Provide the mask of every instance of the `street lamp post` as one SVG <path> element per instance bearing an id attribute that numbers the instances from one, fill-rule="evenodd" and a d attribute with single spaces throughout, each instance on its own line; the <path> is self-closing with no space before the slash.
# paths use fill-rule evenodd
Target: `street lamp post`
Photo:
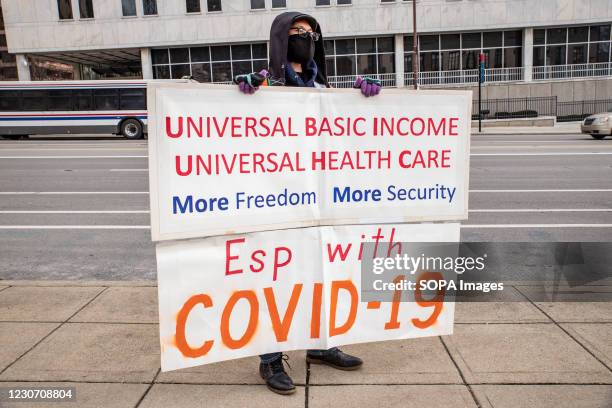
<path id="1" fill-rule="evenodd" d="M 414 89 L 418 89 L 419 65 L 418 45 L 417 24 L 416 4 L 417 0 L 412 0 L 413 4 L 413 64 L 413 75 Z"/>

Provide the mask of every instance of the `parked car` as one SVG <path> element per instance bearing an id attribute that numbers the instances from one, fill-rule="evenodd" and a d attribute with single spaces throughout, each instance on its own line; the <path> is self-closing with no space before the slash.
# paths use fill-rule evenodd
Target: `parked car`
<path id="1" fill-rule="evenodd" d="M 589 134 L 596 139 L 602 139 L 608 135 L 612 135 L 612 111 L 607 113 L 603 113 L 591 115 L 586 118 L 581 125 L 581 129 L 582 133 Z"/>

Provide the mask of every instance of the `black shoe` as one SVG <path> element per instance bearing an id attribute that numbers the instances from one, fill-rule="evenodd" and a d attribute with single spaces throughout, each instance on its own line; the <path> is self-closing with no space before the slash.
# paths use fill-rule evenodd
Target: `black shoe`
<path id="1" fill-rule="evenodd" d="M 290 377 L 286 372 L 283 365 L 283 361 L 287 362 L 288 356 L 284 354 L 281 357 L 269 363 L 260 363 L 259 370 L 261 376 L 266 382 L 267 387 L 272 391 L 276 393 L 285 395 L 292 394 L 297 390 Z"/>
<path id="2" fill-rule="evenodd" d="M 324 364 L 337 369 L 349 371 L 358 369 L 362 366 L 363 362 L 360 358 L 346 354 L 337 348 L 333 348 L 324 352 L 313 352 L 309 351 L 307 352 L 306 361 L 312 364 Z"/>

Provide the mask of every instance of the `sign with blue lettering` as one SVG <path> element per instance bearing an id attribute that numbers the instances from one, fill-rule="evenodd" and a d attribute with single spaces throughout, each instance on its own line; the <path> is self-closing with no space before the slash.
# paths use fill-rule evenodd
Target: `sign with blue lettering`
<path id="1" fill-rule="evenodd" d="M 439 90 L 419 91 L 386 89 L 375 98 L 365 98 L 356 90 L 265 87 L 253 95 L 243 95 L 233 86 L 193 84 L 151 83 L 148 90 L 149 122 L 149 159 L 152 236 L 155 241 L 308 226 L 458 220 L 467 219 L 471 92 Z"/>

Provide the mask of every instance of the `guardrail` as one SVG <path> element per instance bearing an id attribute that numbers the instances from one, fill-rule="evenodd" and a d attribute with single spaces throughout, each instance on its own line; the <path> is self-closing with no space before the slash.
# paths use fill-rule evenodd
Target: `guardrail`
<path id="1" fill-rule="evenodd" d="M 533 67 L 533 80 L 565 79 L 612 76 L 612 63 L 590 63 L 588 64 L 553 65 L 551 66 L 537 66 Z"/>
<path id="2" fill-rule="evenodd" d="M 570 102 L 559 102 L 557 105 L 557 121 L 560 122 L 581 121 L 593 114 L 605 112 L 612 112 L 612 99 L 607 99 L 603 100 L 578 101 Z"/>
<path id="3" fill-rule="evenodd" d="M 353 85 L 358 75 L 344 75 L 340 76 L 331 76 L 327 78 L 331 86 L 335 88 L 352 88 Z M 396 87 L 396 77 L 395 73 L 386 73 L 382 74 L 362 75 L 380 80 L 383 87 Z"/>
<path id="4" fill-rule="evenodd" d="M 424 86 L 449 85 L 478 84 L 479 69 L 470 69 L 468 70 L 438 71 L 427 71 L 419 73 L 419 85 Z M 485 69 L 485 78 L 486 82 L 498 83 L 522 81 L 524 78 L 524 67 L 515 67 L 513 68 L 497 68 Z M 404 73 L 404 82 L 406 86 L 412 86 L 414 83 L 412 73 Z"/>
<path id="5" fill-rule="evenodd" d="M 557 96 L 551 97 L 537 97 L 519 98 L 497 99 L 488 99 L 482 100 L 482 107 L 481 114 L 483 120 L 490 119 L 534 118 L 540 116 L 557 116 Z M 472 117 L 473 121 L 478 119 L 478 99 L 473 100 Z"/>

